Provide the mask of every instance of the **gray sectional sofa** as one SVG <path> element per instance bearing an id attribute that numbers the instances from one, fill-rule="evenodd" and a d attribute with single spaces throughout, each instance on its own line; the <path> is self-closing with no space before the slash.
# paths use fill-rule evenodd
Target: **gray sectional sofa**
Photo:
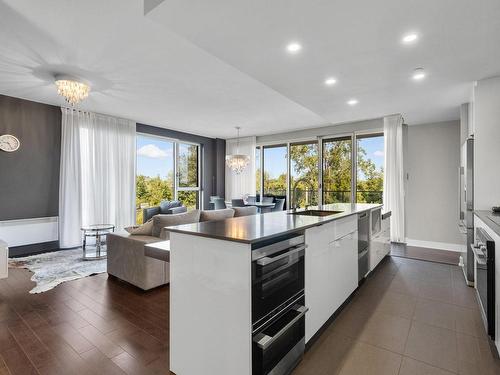
<path id="1" fill-rule="evenodd" d="M 157 214 L 153 216 L 148 224 L 151 229 L 147 234 L 131 234 L 125 231 L 112 233 L 107 236 L 107 273 L 142 289 L 147 290 L 169 283 L 169 262 L 152 258 L 145 255 L 145 245 L 169 239 L 169 233 L 164 227 L 199 222 L 221 220 L 233 217 L 252 215 L 258 214 L 256 207 L 237 207 L 225 209 L 204 211 L 196 210 L 175 214 Z"/>

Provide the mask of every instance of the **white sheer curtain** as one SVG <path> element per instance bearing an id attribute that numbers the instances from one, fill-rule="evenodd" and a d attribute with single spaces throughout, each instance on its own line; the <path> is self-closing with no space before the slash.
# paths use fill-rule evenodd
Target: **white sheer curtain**
<path id="1" fill-rule="evenodd" d="M 91 113 L 62 108 L 63 117 L 62 122 L 63 132 L 61 162 L 60 220 L 60 247 L 65 248 L 79 246 L 81 242 L 80 225 L 107 223 L 114 224 L 118 230 L 135 222 L 135 146 L 136 125 L 133 121 Z"/>
<path id="2" fill-rule="evenodd" d="M 62 112 L 61 147 L 59 194 L 59 246 L 62 248 L 72 248 L 80 245 L 81 241 L 81 211 L 82 207 L 81 194 L 81 166 L 80 143 L 80 123 L 84 121 L 88 114 L 81 112 L 74 112 L 66 108 L 61 108 Z"/>
<path id="3" fill-rule="evenodd" d="M 246 169 L 240 174 L 236 174 L 226 166 L 225 179 L 225 188 L 226 200 L 241 198 L 245 195 L 255 195 L 256 188 L 255 165 L 255 159 L 256 137 L 247 137 L 239 139 L 239 150 L 237 150 L 238 147 L 236 139 L 231 139 L 226 141 L 226 155 L 234 154 L 238 153 L 250 156 L 250 163 Z"/>
<path id="4" fill-rule="evenodd" d="M 398 114 L 385 117 L 384 122 L 385 150 L 385 166 L 384 185 L 383 200 L 385 209 L 392 211 L 391 222 L 391 241 L 398 242 L 405 242 L 405 199 L 404 180 L 403 157 L 403 120 L 402 115 Z"/>

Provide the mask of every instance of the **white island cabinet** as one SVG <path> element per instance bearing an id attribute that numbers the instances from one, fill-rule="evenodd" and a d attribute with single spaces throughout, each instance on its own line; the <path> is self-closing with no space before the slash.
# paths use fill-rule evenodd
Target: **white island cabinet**
<path id="1" fill-rule="evenodd" d="M 270 213 L 188 224 L 167 228 L 170 234 L 170 370 L 177 375 L 215 374 L 220 375 L 249 375 L 257 373 L 268 373 L 266 366 L 273 366 L 271 371 L 285 371 L 299 359 L 305 343 L 311 339 L 358 287 L 358 215 L 381 207 L 374 204 L 334 204 L 323 206 L 322 210 L 337 211 L 328 215 L 311 215 L 288 211 Z M 280 274 L 285 263 L 267 269 L 275 278 L 262 282 L 259 272 L 268 264 L 285 259 L 291 267 L 286 273 Z M 267 298 L 262 313 L 275 314 L 270 322 L 261 321 L 266 315 L 258 316 L 259 299 Z M 290 276 L 290 281 L 279 284 L 285 274 Z M 289 309 L 281 316 L 273 309 Z M 294 293 L 282 300 L 281 292 Z M 277 291 L 269 291 L 277 284 L 282 288 Z M 288 339 L 294 346 L 288 349 Z M 262 296 L 266 288 L 267 297 Z M 275 365 L 270 362 L 279 359 Z M 271 247 L 278 244 L 277 250 Z M 302 297 L 302 284 L 305 290 Z M 288 288 L 293 282 L 294 288 Z"/>
<path id="2" fill-rule="evenodd" d="M 314 335 L 328 320 L 358 286 L 357 215 L 354 215 L 307 229 L 305 233 L 307 246 L 305 258 L 305 296 L 306 306 L 310 309 L 306 315 L 305 338 L 307 343 Z"/>

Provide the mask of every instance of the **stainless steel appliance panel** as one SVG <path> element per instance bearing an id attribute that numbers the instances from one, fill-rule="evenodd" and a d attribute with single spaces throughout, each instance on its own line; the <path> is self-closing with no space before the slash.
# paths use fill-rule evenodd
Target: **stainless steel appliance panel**
<path id="1" fill-rule="evenodd" d="M 474 244 L 474 160 L 473 156 L 474 150 L 474 139 L 470 138 L 462 145 L 461 154 L 460 181 L 460 207 L 459 228 L 460 232 L 464 234 L 465 247 L 465 251 L 462 255 L 464 276 L 469 285 L 474 285 L 474 255 L 470 246 Z"/>
<path id="2" fill-rule="evenodd" d="M 476 228 L 476 244 L 469 247 L 474 256 L 475 272 L 476 280 L 475 280 L 478 299 L 480 306 L 481 313 L 486 330 L 489 336 L 493 339 L 495 338 L 495 243 L 483 228 Z"/>
<path id="3" fill-rule="evenodd" d="M 369 233 L 370 229 L 368 212 L 365 212 L 358 214 L 358 281 L 360 281 L 365 277 L 369 270 L 369 250 L 368 252 L 370 236 Z"/>

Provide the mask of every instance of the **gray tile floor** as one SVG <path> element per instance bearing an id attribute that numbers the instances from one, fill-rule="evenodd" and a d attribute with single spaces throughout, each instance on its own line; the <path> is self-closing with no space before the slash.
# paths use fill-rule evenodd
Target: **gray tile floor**
<path id="1" fill-rule="evenodd" d="M 312 374 L 317 375 L 443 375 L 447 374 L 476 375 L 500 375 L 500 361 L 491 347 L 483 327 L 474 290 L 465 285 L 461 269 L 455 266 L 403 258 L 388 257 L 366 281 L 349 304 L 313 345 L 295 371 L 294 375 Z"/>

